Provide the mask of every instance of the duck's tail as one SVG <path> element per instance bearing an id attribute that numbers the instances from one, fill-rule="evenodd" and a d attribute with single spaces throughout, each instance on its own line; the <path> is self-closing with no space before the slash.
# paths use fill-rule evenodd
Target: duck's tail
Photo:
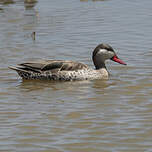
<path id="1" fill-rule="evenodd" d="M 8 68 L 16 71 L 19 75 L 20 76 L 25 79 L 29 79 L 31 76 L 31 72 L 25 69 L 22 68 L 24 67 L 17 67 L 9 66 Z"/>

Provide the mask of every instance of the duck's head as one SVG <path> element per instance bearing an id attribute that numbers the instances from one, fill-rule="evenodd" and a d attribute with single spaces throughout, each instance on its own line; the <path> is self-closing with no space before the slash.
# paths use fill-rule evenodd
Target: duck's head
<path id="1" fill-rule="evenodd" d="M 97 70 L 98 69 L 102 68 L 104 67 L 105 69 L 105 61 L 109 59 L 113 61 L 118 62 L 120 64 L 126 65 L 127 64 L 120 59 L 118 57 L 113 49 L 110 45 L 106 44 L 101 44 L 99 45 L 94 49 L 92 57 L 94 64 Z"/>

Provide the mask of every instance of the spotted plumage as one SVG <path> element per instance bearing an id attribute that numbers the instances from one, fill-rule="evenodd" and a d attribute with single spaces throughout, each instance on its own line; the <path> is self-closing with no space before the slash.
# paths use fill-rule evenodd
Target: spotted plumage
<path id="1" fill-rule="evenodd" d="M 19 64 L 17 67 L 10 67 L 11 69 L 16 70 L 19 75 L 24 79 L 37 79 L 44 80 L 42 79 L 51 80 L 62 80 L 66 81 L 77 80 L 83 80 L 102 79 L 107 79 L 108 77 L 108 73 L 105 66 L 105 60 L 110 59 L 120 63 L 121 64 L 126 64 L 118 58 L 115 53 L 111 46 L 110 46 L 106 44 L 101 44 L 97 46 L 93 52 L 93 56 L 92 56 L 94 64 L 96 68 L 97 69 L 92 69 L 90 68 L 86 65 L 82 63 L 78 62 L 71 61 L 55 60 L 40 60 L 24 63 Z"/>

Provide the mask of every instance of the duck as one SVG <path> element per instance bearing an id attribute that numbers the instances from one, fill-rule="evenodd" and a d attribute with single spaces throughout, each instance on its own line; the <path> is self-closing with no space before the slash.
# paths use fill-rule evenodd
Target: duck
<path id="1" fill-rule="evenodd" d="M 95 69 L 90 68 L 89 66 L 83 63 L 69 60 L 47 60 L 43 59 L 34 61 L 31 61 L 19 64 L 16 66 L 10 66 L 9 68 L 16 71 L 18 74 L 22 79 L 31 80 L 36 80 L 34 79 L 41 80 L 61 80 L 65 81 L 84 80 L 104 79 L 108 79 L 109 75 L 109 73 L 106 68 L 105 61 L 110 59 L 111 60 L 120 64 L 125 65 L 127 64 L 119 58 L 116 54 L 113 48 L 108 44 L 101 43 L 94 50 L 92 54 L 92 58 L 95 68 Z"/>

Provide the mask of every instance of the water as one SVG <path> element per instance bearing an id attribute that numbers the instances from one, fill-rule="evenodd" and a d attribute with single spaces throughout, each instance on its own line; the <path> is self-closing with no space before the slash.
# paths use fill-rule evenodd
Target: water
<path id="1" fill-rule="evenodd" d="M 152 152 L 152 116 L 152 75 L 151 71 L 152 49 L 152 31 L 151 33 L 152 21 L 151 0 L 144 1 L 140 0 L 97 0 L 99 1 L 91 0 L 64 0 L 60 1 L 40 0 L 36 3 L 30 4 L 30 7 L 21 0 L 14 0 L 15 3 L 6 4 L 0 3 L 0 83 L 0 151 L 5 152 L 29 152 L 33 151 L 40 152 L 93 152 Z M 98 44 L 103 42 L 110 44 L 116 51 L 119 57 L 125 61 L 128 65 L 126 66 L 120 65 L 111 61 L 107 62 L 107 67 L 111 75 L 108 81 L 99 80 L 95 81 L 71 82 L 27 81 L 22 81 L 15 72 L 8 69 L 8 66 L 34 59 L 46 58 L 47 59 L 68 59 L 83 62 L 93 67 L 91 57 L 92 51 Z M 32 32 L 36 32 L 35 42 L 31 36 Z"/>

